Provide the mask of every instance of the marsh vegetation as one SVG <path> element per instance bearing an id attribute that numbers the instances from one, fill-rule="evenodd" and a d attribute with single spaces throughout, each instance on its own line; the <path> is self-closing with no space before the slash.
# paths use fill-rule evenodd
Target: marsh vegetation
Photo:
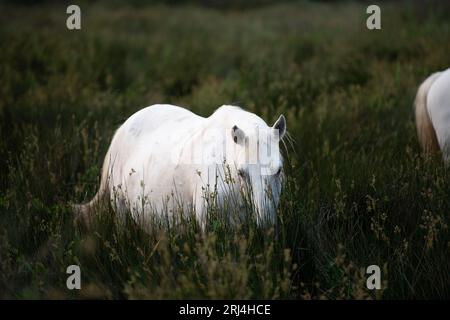
<path id="1" fill-rule="evenodd" d="M 82 31 L 68 31 L 65 27 L 65 7 L 51 2 L 33 6 L 0 4 L 0 12 L 7 18 L 0 27 L 0 298 L 329 298 L 450 298 L 450 173 L 437 158 L 423 156 L 417 143 L 412 106 L 417 87 L 430 73 L 450 66 L 450 9 L 442 1 L 429 8 L 411 1 L 382 3 L 382 31 L 368 31 L 365 27 L 365 5 L 360 2 L 293 2 L 227 10 L 194 5 L 161 5 L 137 6 L 100 2 L 82 4 Z M 181 228 L 166 230 L 158 227 L 146 234 L 132 223 L 117 224 L 109 208 L 100 208 L 92 231 L 74 226 L 70 204 L 89 200 L 97 190 L 101 164 L 115 129 L 131 114 L 147 105 L 164 102 L 184 106 L 205 117 L 222 104 L 239 104 L 272 123 L 283 112 L 295 145 L 284 151 L 286 182 L 278 212 L 278 230 L 259 230 L 250 222 L 232 233 L 220 219 L 212 219 L 205 238 L 199 237 L 197 224 L 188 222 Z M 373 293 L 365 288 L 365 268 L 374 263 L 382 268 L 383 289 Z M 82 269 L 82 291 L 66 289 L 66 267 L 74 263 Z"/>

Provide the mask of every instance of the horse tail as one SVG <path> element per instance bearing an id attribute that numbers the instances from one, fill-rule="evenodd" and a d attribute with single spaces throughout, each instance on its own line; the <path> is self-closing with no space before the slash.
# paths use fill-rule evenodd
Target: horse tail
<path id="1" fill-rule="evenodd" d="M 431 121 L 427 108 L 427 98 L 429 90 L 434 82 L 438 77 L 440 73 L 434 73 L 425 80 L 420 86 L 417 92 L 414 104 L 415 106 L 415 116 L 416 126 L 418 137 L 419 142 L 422 148 L 426 153 L 430 153 L 439 152 L 440 148 L 437 139 L 436 133 Z"/>
<path id="2" fill-rule="evenodd" d="M 108 150 L 103 163 L 100 181 L 100 185 L 98 190 L 95 196 L 89 202 L 80 204 L 75 204 L 71 206 L 75 214 L 75 221 L 80 222 L 89 227 L 91 224 L 91 220 L 94 210 L 99 208 L 107 202 L 105 201 L 109 196 L 109 179 L 110 157 L 110 150 Z"/>

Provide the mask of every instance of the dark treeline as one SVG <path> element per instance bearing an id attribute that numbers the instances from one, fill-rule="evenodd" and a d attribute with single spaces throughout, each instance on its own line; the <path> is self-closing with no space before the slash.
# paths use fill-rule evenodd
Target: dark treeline
<path id="1" fill-rule="evenodd" d="M 182 6 L 193 6 L 209 8 L 228 11 L 256 9 L 273 5 L 287 3 L 317 3 L 336 4 L 350 2 L 347 0 L 81 0 L 76 2 L 79 6 L 98 4 L 107 6 L 120 7 L 126 6 L 137 7 L 144 7 L 157 5 L 161 5 L 177 7 Z M 446 0 L 380 0 L 375 3 L 380 6 L 397 3 L 410 8 L 420 20 L 430 12 L 437 16 L 444 18 L 450 17 L 450 1 Z M 68 5 L 73 4 L 73 1 L 66 0 L 62 1 L 54 0 L 0 0 L 0 4 L 29 6 L 46 5 Z M 366 0 L 354 0 L 352 2 L 370 5 L 374 1 Z"/>

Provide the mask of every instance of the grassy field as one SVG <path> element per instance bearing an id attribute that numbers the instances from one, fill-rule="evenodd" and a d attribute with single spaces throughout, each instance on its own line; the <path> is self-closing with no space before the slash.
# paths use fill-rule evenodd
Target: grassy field
<path id="1" fill-rule="evenodd" d="M 82 3 L 82 31 L 67 31 L 65 6 L 50 4 L 27 6 L 0 4 L 3 20 L 0 27 L 0 298 L 218 298 L 347 299 L 450 298 L 450 172 L 438 159 L 421 155 L 416 136 L 412 105 L 418 85 L 432 72 L 450 67 L 450 9 L 441 2 L 428 6 L 412 1 L 382 3 L 382 31 L 370 31 L 365 28 L 366 6 L 360 2 L 293 2 L 242 9 L 221 9 L 192 5 L 125 6 L 117 2 Z M 160 102 L 178 104 L 206 116 L 221 104 L 238 104 L 260 115 L 271 124 L 281 112 L 286 116 L 288 129 L 295 141 L 294 147 L 284 151 L 287 179 L 278 216 L 279 231 L 263 231 L 247 225 L 232 233 L 219 220 L 209 225 L 206 237 L 200 239 L 196 226 L 145 233 L 131 223 L 118 226 L 110 210 L 101 210 L 92 231 L 74 226 L 70 204 L 90 199 L 98 187 L 100 166 L 115 129 L 130 115 L 146 105 Z M 382 268 L 383 290 L 367 291 L 365 268 L 374 263 Z M 82 266 L 82 290 L 66 290 L 66 268 L 73 263 Z"/>

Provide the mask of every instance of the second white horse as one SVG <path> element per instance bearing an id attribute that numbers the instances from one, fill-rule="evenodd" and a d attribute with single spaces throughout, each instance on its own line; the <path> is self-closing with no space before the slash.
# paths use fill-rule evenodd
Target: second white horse
<path id="1" fill-rule="evenodd" d="M 416 95 L 415 106 L 416 124 L 419 141 L 423 149 L 427 152 L 441 152 L 443 157 L 446 162 L 450 162 L 450 69 L 441 72 L 437 72 L 428 77 L 420 86 Z"/>

